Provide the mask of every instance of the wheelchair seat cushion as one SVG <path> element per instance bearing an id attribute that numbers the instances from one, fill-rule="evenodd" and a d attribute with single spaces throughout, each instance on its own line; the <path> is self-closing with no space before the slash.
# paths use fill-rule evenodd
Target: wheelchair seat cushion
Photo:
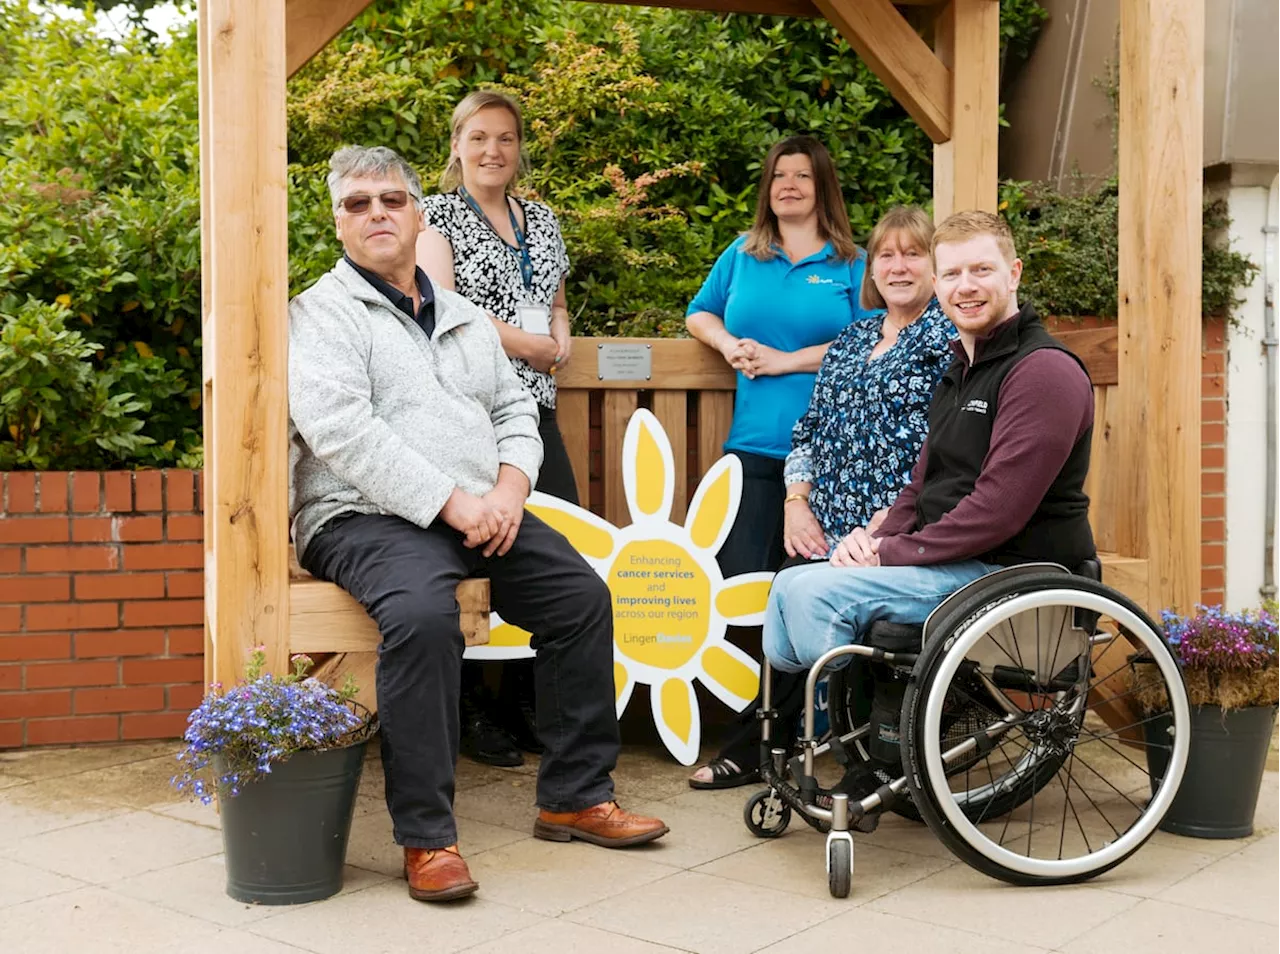
<path id="1" fill-rule="evenodd" d="M 866 645 L 889 652 L 919 652 L 922 646 L 923 625 L 913 624 L 901 624 L 883 621 L 877 621 L 872 624 L 866 637 Z"/>

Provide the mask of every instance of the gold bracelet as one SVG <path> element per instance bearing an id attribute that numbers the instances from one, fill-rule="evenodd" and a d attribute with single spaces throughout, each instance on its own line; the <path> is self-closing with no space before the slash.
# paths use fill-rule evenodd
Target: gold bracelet
<path id="1" fill-rule="evenodd" d="M 799 500 L 808 502 L 809 498 L 809 494 L 796 493 L 787 495 L 784 499 L 784 505 L 795 500 Z"/>

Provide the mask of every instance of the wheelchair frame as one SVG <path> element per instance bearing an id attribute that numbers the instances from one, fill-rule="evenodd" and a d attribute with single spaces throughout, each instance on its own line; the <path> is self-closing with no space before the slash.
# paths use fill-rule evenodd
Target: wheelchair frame
<path id="1" fill-rule="evenodd" d="M 762 838 L 783 834 L 793 811 L 816 830 L 827 832 L 826 865 L 831 895 L 845 898 L 851 889 L 854 851 L 850 829 L 903 798 L 918 795 L 931 803 L 922 818 L 960 859 L 993 876 L 1017 884 L 1058 884 L 1087 880 L 1122 862 L 1150 836 L 1174 798 L 1186 764 L 1190 733 L 1190 712 L 1180 672 L 1159 628 L 1136 604 L 1089 575 L 1074 575 L 1058 564 L 1027 564 L 995 571 L 961 588 L 936 607 L 921 628 L 920 652 L 898 652 L 867 645 L 839 646 L 823 654 L 808 670 L 805 684 L 803 732 L 796 757 L 773 745 L 772 670 L 766 660 L 762 676 L 761 735 L 761 780 L 769 787 L 749 798 L 743 811 L 747 827 Z M 986 748 L 1014 727 L 1037 732 L 1043 738 L 1014 766 L 1012 782 L 992 780 L 990 800 L 1017 793 L 1032 774 L 1031 799 L 1053 779 L 1081 742 L 1091 692 L 1079 693 L 1059 712 L 1056 706 L 1024 710 L 1011 703 L 1007 691 L 1046 698 L 1078 690 L 1092 675 L 1093 648 L 1119 638 L 1138 639 L 1144 648 L 1127 661 L 1154 662 L 1166 685 L 1172 719 L 1169 763 L 1162 778 L 1152 780 L 1154 795 L 1125 832 L 1079 859 L 1056 861 L 1022 857 L 987 838 L 950 795 L 947 766 Z M 859 799 L 841 792 L 821 793 L 814 770 L 817 757 L 865 739 L 873 729 L 869 722 L 822 743 L 815 735 L 815 690 L 827 666 L 846 657 L 857 657 L 910 672 L 909 682 L 919 687 L 904 698 L 899 722 L 903 747 L 923 758 L 903 759 L 904 772 Z M 1041 611 L 1056 608 L 1063 614 L 1052 659 L 1037 659 L 1037 671 L 995 665 L 990 673 L 963 655 L 988 636 L 999 646 L 985 622 L 1007 623 L 1015 645 L 1021 637 L 1016 624 L 1027 611 L 1036 610 L 1037 638 Z M 938 734 L 927 726 L 941 727 L 949 682 L 938 691 L 938 679 L 954 677 L 962 668 L 975 677 L 1004 715 L 944 751 Z M 1078 647 L 1072 662 L 1057 671 L 1068 611 Z M 1098 620 L 1105 614 L 1117 623 L 1116 633 L 1098 631 Z M 922 747 L 907 738 L 918 730 L 917 712 L 924 720 Z M 831 799 L 829 809 L 817 804 L 820 793 Z M 1046 781 L 1037 777 L 1059 759 Z"/>

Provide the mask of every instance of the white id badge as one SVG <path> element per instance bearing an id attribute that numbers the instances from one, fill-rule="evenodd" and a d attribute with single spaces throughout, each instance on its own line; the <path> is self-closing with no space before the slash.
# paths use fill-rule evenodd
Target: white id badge
<path id="1" fill-rule="evenodd" d="M 534 304 L 521 304 L 516 306 L 516 316 L 518 324 L 523 330 L 532 334 L 550 335 L 549 310 L 546 306 Z"/>

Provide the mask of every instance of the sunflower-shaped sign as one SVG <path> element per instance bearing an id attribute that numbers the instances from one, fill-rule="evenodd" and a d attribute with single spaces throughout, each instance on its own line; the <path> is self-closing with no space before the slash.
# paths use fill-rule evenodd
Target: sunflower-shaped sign
<path id="1" fill-rule="evenodd" d="M 533 493 L 526 508 L 563 534 L 609 585 L 613 600 L 615 651 L 614 673 L 617 714 L 622 715 L 638 682 L 649 686 L 654 722 L 666 747 L 682 764 L 693 765 L 700 746 L 700 714 L 693 683 L 695 679 L 737 712 L 757 695 L 759 664 L 724 638 L 726 625 L 760 625 L 773 573 L 751 573 L 723 579 L 715 559 L 736 517 L 742 486 L 741 463 L 731 454 L 709 468 L 693 497 L 684 526 L 670 521 L 675 485 L 674 460 L 669 440 L 657 419 L 649 411 L 637 410 L 628 424 L 623 447 L 624 487 L 632 524 L 620 529 L 588 511 L 548 495 Z M 529 634 L 493 615 L 489 645 L 467 649 L 467 658 L 504 659 L 530 656 Z"/>

